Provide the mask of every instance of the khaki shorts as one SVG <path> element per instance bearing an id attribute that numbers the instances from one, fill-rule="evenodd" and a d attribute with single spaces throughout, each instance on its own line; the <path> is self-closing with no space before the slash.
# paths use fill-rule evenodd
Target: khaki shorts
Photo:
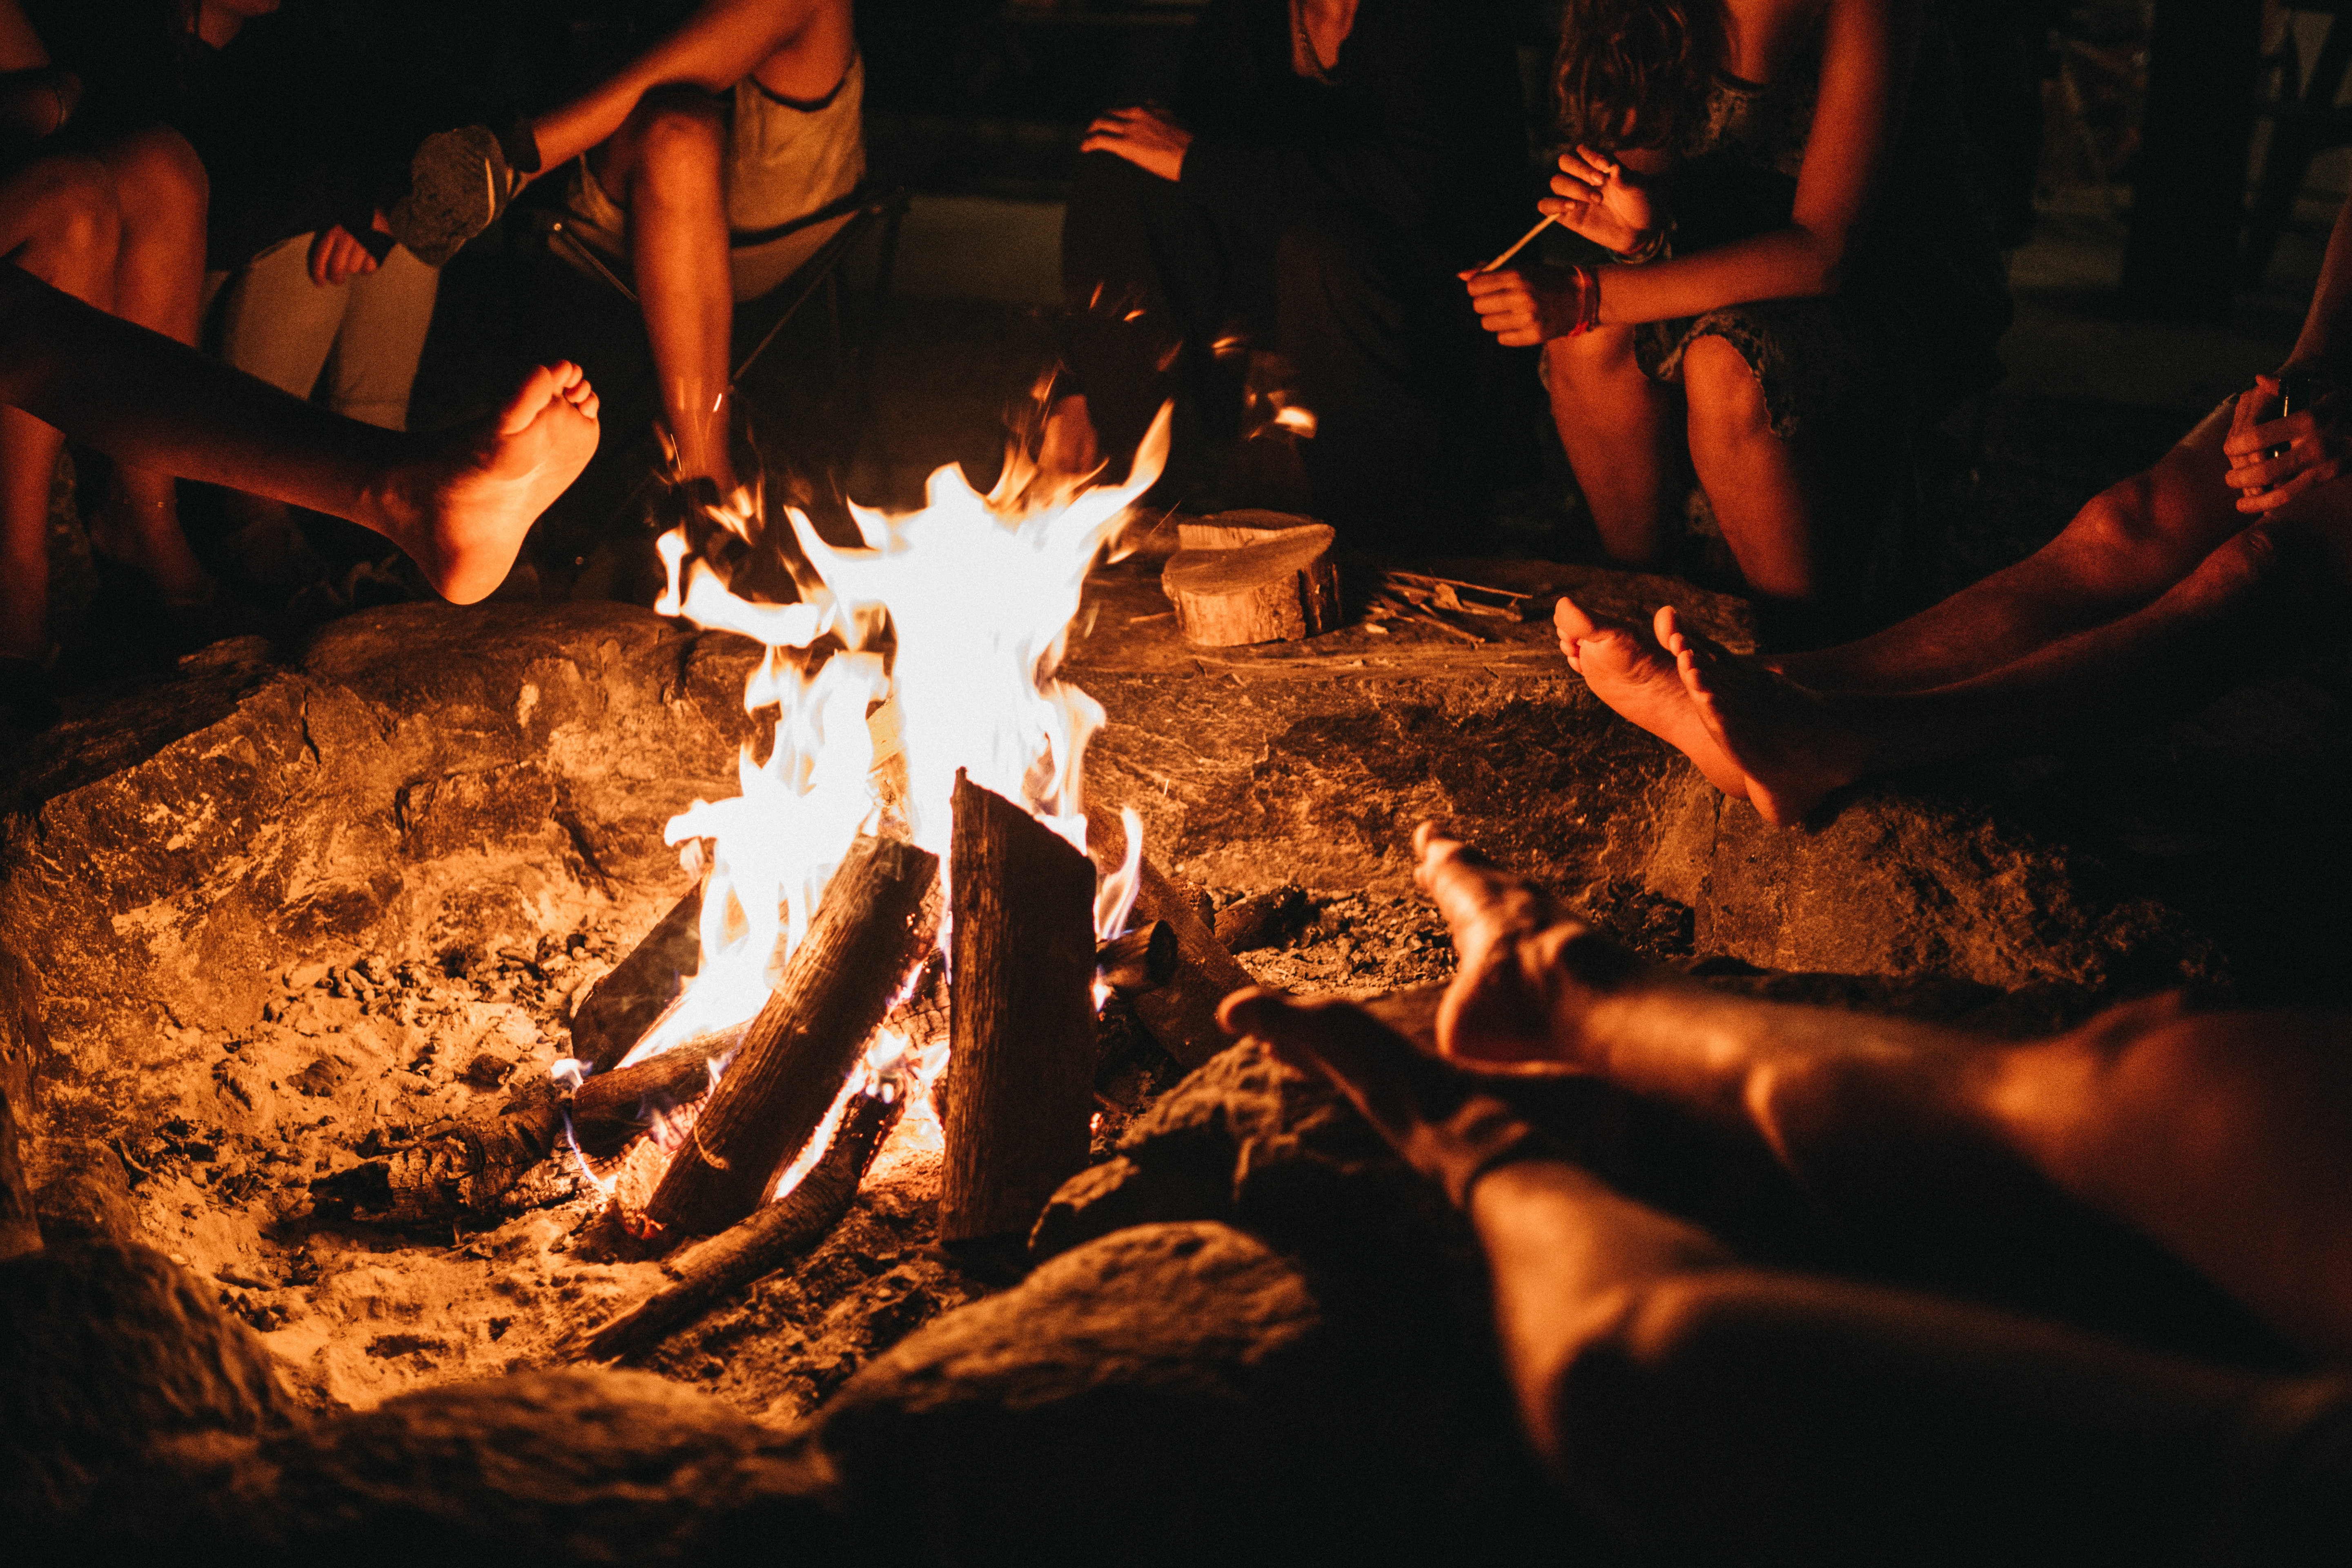
<path id="1" fill-rule="evenodd" d="M 759 297 L 776 288 L 816 253 L 847 219 L 833 218 L 763 240 L 760 237 L 851 194 L 864 178 L 866 166 L 862 134 L 863 58 L 855 57 L 840 82 L 824 100 L 811 104 L 782 100 L 748 76 L 732 89 L 723 177 L 730 226 L 733 297 L 739 301 Z M 626 262 L 626 211 L 613 200 L 582 159 L 574 162 L 566 186 L 567 226 L 608 256 Z"/>

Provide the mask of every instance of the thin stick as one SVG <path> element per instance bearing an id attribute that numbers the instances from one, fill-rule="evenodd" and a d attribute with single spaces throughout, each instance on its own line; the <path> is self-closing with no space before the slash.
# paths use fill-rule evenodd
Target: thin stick
<path id="1" fill-rule="evenodd" d="M 1479 269 L 1480 273 L 1490 273 L 1501 268 L 1531 242 L 1546 228 L 1551 226 L 1557 219 L 1548 215 L 1532 227 L 1517 241 L 1491 262 Z"/>

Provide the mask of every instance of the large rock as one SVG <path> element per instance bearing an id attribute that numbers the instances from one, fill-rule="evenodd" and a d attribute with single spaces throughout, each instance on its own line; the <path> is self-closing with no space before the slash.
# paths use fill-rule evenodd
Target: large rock
<path id="1" fill-rule="evenodd" d="M 140 1100 L 142 1078 L 184 1054 L 183 1041 L 247 1026 L 289 967 L 372 950 L 427 953 L 444 934 L 490 928 L 525 936 L 562 922 L 585 902 L 657 901 L 683 882 L 660 827 L 696 795 L 735 793 L 732 763 L 744 725 L 740 695 L 752 649 L 740 638 L 698 635 L 638 609 L 594 604 L 551 607 L 405 605 L 351 617 L 325 628 L 290 666 L 274 663 L 257 637 L 221 644 L 184 662 L 181 678 L 47 735 L 0 794 L 0 992 L 7 1056 L 36 1033 L 47 1052 L 46 1110 L 71 1126 L 78 1104 L 103 1105 L 117 1124 Z"/>
<path id="2" fill-rule="evenodd" d="M 1548 620 L 1482 625 L 1489 641 L 1475 647 L 1403 626 L 1383 637 L 1353 625 L 1299 644 L 1192 649 L 1175 632 L 1147 563 L 1099 575 L 1066 669 L 1105 704 L 1110 719 L 1088 756 L 1094 798 L 1140 809 L 1152 851 L 1180 874 L 1221 886 L 1403 889 L 1411 879 L 1410 830 L 1423 816 L 1444 817 L 1490 853 L 1581 900 L 1603 924 L 1663 952 L 1727 954 L 1770 969 L 1888 975 L 1938 973 L 1996 986 L 2061 985 L 2095 995 L 2184 984 L 2257 998 L 2341 997 L 2352 977 L 2352 923 L 2338 890 L 2352 875 L 2352 823 L 2334 805 L 2352 757 L 2344 661 L 2302 668 L 2243 689 L 2160 731 L 2122 741 L 2093 734 L 2069 753 L 1927 771 L 1844 792 L 1803 829 L 1772 830 L 1742 801 L 1727 801 L 1678 755 L 1607 710 L 1559 658 Z M 1744 607 L 1668 581 L 1547 563 L 1461 563 L 1456 574 L 1536 593 L 1531 610 L 1567 592 L 1598 613 L 1633 621 L 1670 597 L 1702 628 L 1740 646 Z"/>

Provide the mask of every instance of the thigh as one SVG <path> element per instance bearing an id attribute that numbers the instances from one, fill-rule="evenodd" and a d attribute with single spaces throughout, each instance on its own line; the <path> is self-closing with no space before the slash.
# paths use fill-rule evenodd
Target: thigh
<path id="1" fill-rule="evenodd" d="M 386 429 L 405 429 L 409 399 L 433 314 L 440 272 L 396 247 L 375 271 L 354 279 L 347 286 L 349 300 L 326 374 L 322 401 L 333 411 Z"/>
<path id="2" fill-rule="evenodd" d="M 296 396 L 309 397 L 341 331 L 352 296 L 352 286 L 322 287 L 311 281 L 307 263 L 312 235 L 291 237 L 266 249 L 231 274 L 215 303 L 208 330 L 209 347 L 216 357 Z"/>
<path id="3" fill-rule="evenodd" d="M 98 158 L 76 154 L 50 154 L 0 172 L 0 260 L 13 260 L 20 248 L 35 239 L 52 239 L 103 230 L 110 245 L 119 218 L 111 174 Z"/>

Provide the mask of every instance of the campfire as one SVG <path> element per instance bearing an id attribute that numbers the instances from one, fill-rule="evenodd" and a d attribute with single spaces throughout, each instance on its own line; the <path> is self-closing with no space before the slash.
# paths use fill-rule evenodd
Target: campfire
<path id="1" fill-rule="evenodd" d="M 1097 1013 L 1114 990 L 1176 1060 L 1194 1066 L 1221 1044 L 1211 1016 L 1217 996 L 1247 980 L 1210 930 L 1145 860 L 1140 817 L 1083 798 L 1084 752 L 1103 710 L 1055 674 L 1086 580 L 1164 462 L 1170 420 L 1163 411 L 1123 483 L 1093 485 L 1040 473 L 1015 454 L 985 496 L 951 468 L 934 474 L 921 510 L 896 515 L 853 506 L 862 548 L 830 545 L 797 508 L 772 524 L 747 491 L 702 518 L 704 549 L 681 526 L 658 542 L 669 577 L 659 612 L 752 637 L 763 649 L 742 694 L 754 730 L 741 749 L 736 796 L 693 802 L 665 831 L 696 884 L 577 1008 L 569 1056 L 492 1111 L 318 1184 L 321 1196 L 366 1215 L 415 1226 L 485 1212 L 547 1160 L 565 1163 L 603 1197 L 607 1230 L 667 1260 L 668 1284 L 614 1319 L 574 1332 L 572 1353 L 604 1360 L 645 1351 L 677 1325 L 820 1240 L 847 1208 L 869 1166 L 893 1140 L 942 1152 L 937 1236 L 950 1245 L 1022 1239 L 1055 1188 L 1087 1163 L 1095 1123 Z M 770 604 L 734 590 L 765 526 L 789 526 L 803 566 L 797 602 Z"/>

